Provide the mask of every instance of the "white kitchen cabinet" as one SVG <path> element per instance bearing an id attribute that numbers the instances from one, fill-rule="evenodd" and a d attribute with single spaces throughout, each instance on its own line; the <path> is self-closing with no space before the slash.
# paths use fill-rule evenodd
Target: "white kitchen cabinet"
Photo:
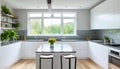
<path id="1" fill-rule="evenodd" d="M 21 55 L 23 59 L 35 59 L 35 52 L 39 47 L 40 45 L 46 43 L 44 42 L 33 42 L 26 41 L 22 42 L 22 55 Z"/>
<path id="2" fill-rule="evenodd" d="M 35 52 L 39 47 L 41 44 L 47 43 L 49 42 L 22 42 L 22 58 L 25 59 L 31 59 L 35 58 Z M 79 58 L 88 58 L 88 42 L 86 41 L 81 41 L 77 42 L 55 42 L 58 43 L 62 43 L 69 44 L 75 49 L 77 53 L 75 55 Z"/>
<path id="3" fill-rule="evenodd" d="M 120 16 L 120 0 L 105 0 L 104 2 L 95 7 L 96 8 L 91 9 L 91 29 L 120 29 L 120 18 L 119 20 Z"/>
<path id="4" fill-rule="evenodd" d="M 105 46 L 97 43 L 91 42 L 89 42 L 89 58 L 93 60 L 93 61 L 99 65 L 104 69 L 108 69 L 108 47 Z"/>
<path id="5" fill-rule="evenodd" d="M 84 59 L 88 58 L 88 41 L 79 41 L 75 42 L 64 42 L 62 43 L 69 44 L 70 44 L 76 52 L 75 55 L 78 57 L 76 58 Z"/>
<path id="6" fill-rule="evenodd" d="M 16 62 L 20 59 L 21 59 L 21 41 L 17 42 L 7 45 L 1 46 L 0 47 L 0 69 L 9 69 L 7 68 Z"/>

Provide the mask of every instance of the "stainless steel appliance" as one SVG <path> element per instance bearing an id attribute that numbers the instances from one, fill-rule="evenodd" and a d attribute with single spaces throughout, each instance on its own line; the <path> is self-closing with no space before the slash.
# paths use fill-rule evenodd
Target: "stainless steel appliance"
<path id="1" fill-rule="evenodd" d="M 114 50 L 110 50 L 109 53 L 109 69 L 120 69 L 120 52 Z"/>

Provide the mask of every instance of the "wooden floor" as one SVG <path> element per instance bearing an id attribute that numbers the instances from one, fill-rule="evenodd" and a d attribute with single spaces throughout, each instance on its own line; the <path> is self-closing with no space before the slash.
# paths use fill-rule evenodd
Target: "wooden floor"
<path id="1" fill-rule="evenodd" d="M 10 69 L 35 69 L 35 60 L 29 59 L 23 59 L 21 60 L 20 60 L 9 68 Z M 77 69 L 102 69 L 100 67 L 89 59 L 79 59 L 77 62 Z"/>

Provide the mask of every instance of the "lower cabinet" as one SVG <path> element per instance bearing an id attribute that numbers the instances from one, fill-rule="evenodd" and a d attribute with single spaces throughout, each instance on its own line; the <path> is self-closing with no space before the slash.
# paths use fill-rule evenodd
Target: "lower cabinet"
<path id="1" fill-rule="evenodd" d="M 21 58 L 24 59 L 35 59 L 35 52 L 39 47 L 41 44 L 44 44 L 44 42 L 29 42 L 26 41 L 22 42 L 22 47 Z"/>
<path id="2" fill-rule="evenodd" d="M 89 42 L 89 58 L 93 60 L 93 61 L 99 65 L 104 69 L 108 69 L 108 47 L 106 47 L 100 44 L 92 42 Z"/>
<path id="3" fill-rule="evenodd" d="M 25 41 L 27 42 L 22 42 L 22 52 L 21 57 L 24 59 L 35 59 L 35 52 L 39 47 L 41 44 L 47 43 L 49 42 L 29 42 Z M 70 44 L 72 46 L 74 50 L 76 50 L 77 53 L 75 55 L 79 58 L 83 59 L 88 58 L 88 42 L 86 41 L 80 41 L 78 42 L 55 42 L 57 43 L 61 43 Z"/>
<path id="4" fill-rule="evenodd" d="M 76 42 L 60 42 L 63 43 L 71 45 L 76 52 L 75 56 L 77 56 L 77 58 L 84 59 L 88 58 L 88 41 L 80 41 Z"/>
<path id="5" fill-rule="evenodd" d="M 17 42 L 7 45 L 3 46 L 0 46 L 0 69 L 9 69 L 7 68 L 16 62 L 20 59 L 21 59 L 21 41 Z"/>

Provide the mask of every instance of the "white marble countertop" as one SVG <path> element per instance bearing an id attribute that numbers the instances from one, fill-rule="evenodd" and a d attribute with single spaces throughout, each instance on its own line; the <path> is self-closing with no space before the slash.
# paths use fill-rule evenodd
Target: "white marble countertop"
<path id="1" fill-rule="evenodd" d="M 54 44 L 54 48 L 50 48 L 50 45 L 48 44 L 44 44 L 42 45 L 37 49 L 36 53 L 76 53 L 76 51 L 68 44 Z"/>
<path id="2" fill-rule="evenodd" d="M 103 44 L 105 43 L 101 40 L 93 40 L 90 42 L 96 42 L 94 43 L 102 44 L 104 46 L 109 48 L 110 49 L 114 49 L 120 52 L 120 46 L 111 46 L 108 44 Z"/>

